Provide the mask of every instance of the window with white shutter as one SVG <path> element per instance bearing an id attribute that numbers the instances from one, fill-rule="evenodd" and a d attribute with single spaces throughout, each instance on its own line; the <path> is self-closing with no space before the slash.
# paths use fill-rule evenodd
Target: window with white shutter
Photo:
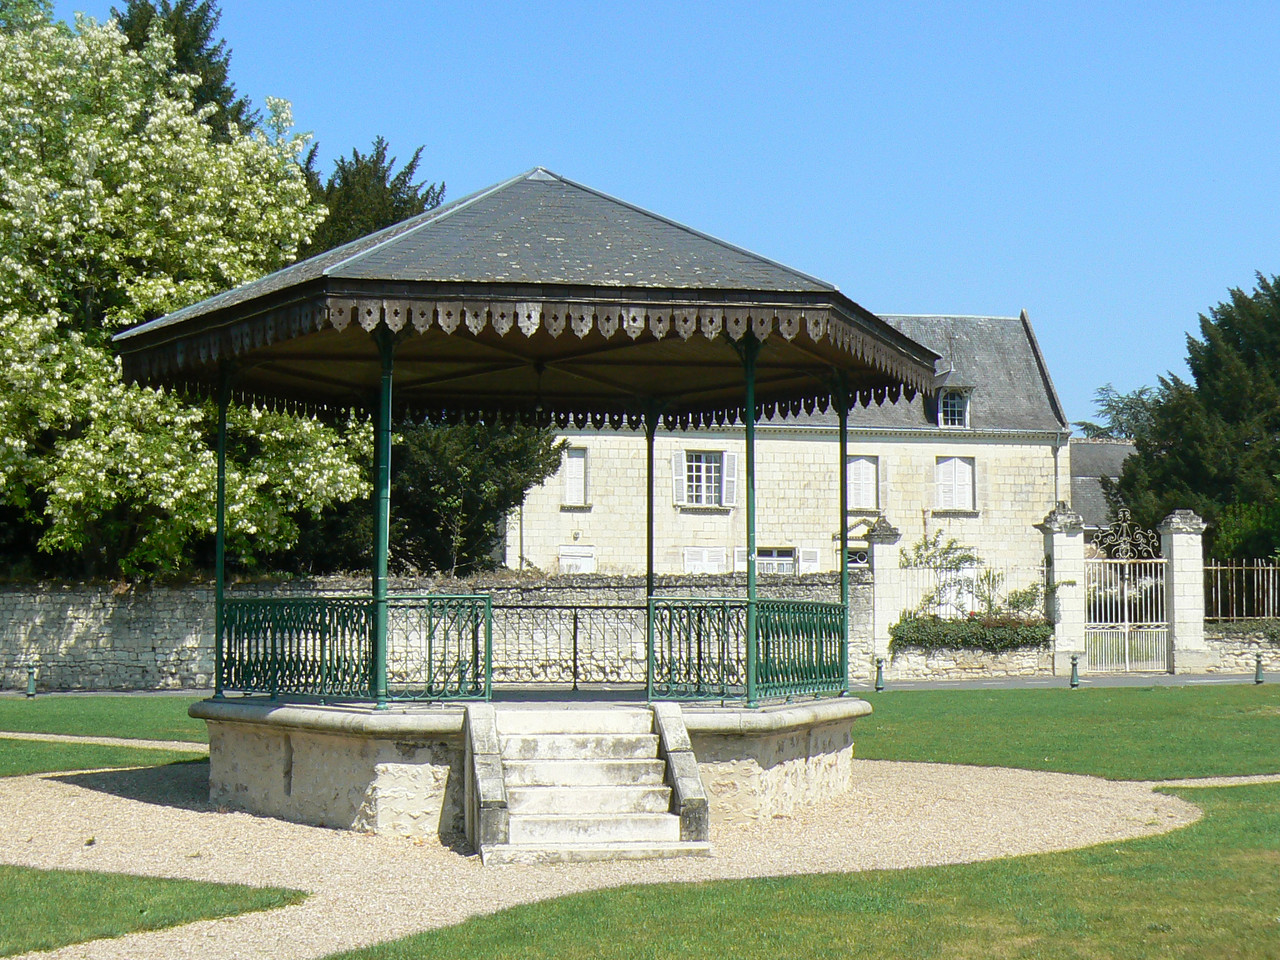
<path id="1" fill-rule="evenodd" d="M 806 549 L 802 548 L 799 552 L 799 556 L 798 573 L 802 574 L 815 573 L 819 571 L 820 557 L 820 551 L 817 549 Z"/>
<path id="2" fill-rule="evenodd" d="M 970 511 L 975 509 L 974 492 L 974 458 L 950 457 L 938 457 L 936 463 L 935 473 L 937 493 L 936 507 L 942 510 L 961 510 Z"/>
<path id="3" fill-rule="evenodd" d="M 726 552 L 725 548 L 703 547 L 683 547 L 685 573 L 690 574 L 720 574 L 725 572 L 726 558 Z"/>
<path id="4" fill-rule="evenodd" d="M 564 574 L 583 573 L 596 573 L 596 555 L 594 546 L 564 545 L 559 548 L 558 555 L 560 573 Z"/>
<path id="5" fill-rule="evenodd" d="M 736 453 L 717 451 L 685 451 L 674 453 L 672 459 L 673 501 L 678 506 L 702 507 L 711 506 L 735 506 L 738 482 L 737 473 L 738 458 Z"/>
<path id="6" fill-rule="evenodd" d="M 847 474 L 848 486 L 847 495 L 848 507 L 852 510 L 878 510 L 878 457 L 850 456 L 848 460 Z"/>
<path id="7" fill-rule="evenodd" d="M 566 449 L 563 467 L 564 480 L 563 505 L 568 506 L 587 506 L 587 448 L 571 447 Z"/>

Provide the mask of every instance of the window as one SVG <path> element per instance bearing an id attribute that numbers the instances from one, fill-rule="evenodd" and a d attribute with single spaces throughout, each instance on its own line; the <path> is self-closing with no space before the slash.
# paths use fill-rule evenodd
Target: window
<path id="1" fill-rule="evenodd" d="M 689 574 L 720 574 L 725 572 L 726 558 L 726 548 L 702 547 L 686 547 L 683 549 L 685 572 Z"/>
<path id="2" fill-rule="evenodd" d="M 950 457 L 938 457 L 936 463 L 937 509 L 971 511 L 975 509 L 974 490 L 974 458 Z"/>
<path id="3" fill-rule="evenodd" d="M 946 390 L 939 397 L 939 425 L 943 427 L 964 428 L 968 426 L 968 396 L 963 392 L 956 390 Z"/>
<path id="4" fill-rule="evenodd" d="M 847 505 L 850 510 L 878 510 L 878 457 L 850 456 L 848 460 L 847 473 Z"/>
<path id="5" fill-rule="evenodd" d="M 564 487 L 562 502 L 564 506 L 586 506 L 588 502 L 587 497 L 587 448 L 571 447 L 566 449 L 563 467 Z"/>
<path id="6" fill-rule="evenodd" d="M 559 548 L 559 569 L 562 574 L 587 573 L 596 573 L 596 558 L 595 547 L 590 546 L 566 545 Z"/>
<path id="7" fill-rule="evenodd" d="M 736 476 L 737 454 L 719 451 L 682 451 L 674 453 L 672 463 L 674 500 L 677 505 L 689 507 L 728 507 L 736 504 Z"/>
<path id="8" fill-rule="evenodd" d="M 765 574 L 792 574 L 796 573 L 795 552 L 794 548 L 757 548 L 757 572 Z"/>

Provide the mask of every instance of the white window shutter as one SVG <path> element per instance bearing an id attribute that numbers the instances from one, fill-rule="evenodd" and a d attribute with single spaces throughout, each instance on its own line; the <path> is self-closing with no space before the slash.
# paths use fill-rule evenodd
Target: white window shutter
<path id="1" fill-rule="evenodd" d="M 737 471 L 738 455 L 733 452 L 725 452 L 723 456 L 722 497 L 721 502 L 723 506 L 736 506 L 737 480 Z"/>
<path id="2" fill-rule="evenodd" d="M 955 458 L 955 506 L 959 509 L 972 510 L 974 506 L 974 461 L 969 458 Z"/>
<path id="3" fill-rule="evenodd" d="M 581 506 L 587 504 L 586 489 L 586 468 L 587 450 L 583 448 L 570 448 L 566 450 L 564 469 L 564 503 L 568 505 Z"/>
<path id="4" fill-rule="evenodd" d="M 719 574 L 725 572 L 727 556 L 727 551 L 723 548 L 708 548 L 706 552 L 707 558 L 707 572 Z"/>
<path id="5" fill-rule="evenodd" d="M 819 567 L 819 550 L 815 549 L 803 549 L 799 549 L 798 573 L 802 574 L 818 572 Z"/>
<path id="6" fill-rule="evenodd" d="M 744 547 L 736 547 L 734 555 L 734 572 L 746 572 L 747 568 L 747 549 Z"/>
<path id="7" fill-rule="evenodd" d="M 935 475 L 937 494 L 937 506 L 941 509 L 955 509 L 955 458 L 937 458 Z"/>
<path id="8" fill-rule="evenodd" d="M 685 455 L 683 451 L 676 451 L 672 455 L 673 503 L 678 506 L 683 506 L 687 503 L 686 484 L 686 470 Z"/>
<path id="9" fill-rule="evenodd" d="M 878 458 L 857 456 L 848 458 L 848 489 L 847 496 L 848 504 L 851 509 L 876 509 L 878 505 L 877 489 L 878 481 Z"/>

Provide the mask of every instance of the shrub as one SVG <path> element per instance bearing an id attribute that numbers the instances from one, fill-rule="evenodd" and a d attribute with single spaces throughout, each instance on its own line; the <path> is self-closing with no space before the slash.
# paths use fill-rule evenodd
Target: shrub
<path id="1" fill-rule="evenodd" d="M 959 619 L 944 619 L 935 615 L 905 614 L 901 620 L 889 628 L 891 657 L 905 650 L 933 651 L 951 649 L 979 650 L 991 653 L 1000 653 L 1014 649 L 1048 647 L 1053 635 L 1053 627 L 1043 619 L 1026 619 L 1013 617 L 972 615 Z"/>

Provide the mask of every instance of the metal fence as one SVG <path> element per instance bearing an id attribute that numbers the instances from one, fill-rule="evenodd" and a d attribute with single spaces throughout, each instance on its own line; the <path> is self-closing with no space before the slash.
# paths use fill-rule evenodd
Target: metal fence
<path id="1" fill-rule="evenodd" d="M 224 601 L 220 690 L 236 692 L 366 698 L 373 694 L 372 630 L 375 601 L 366 595 L 333 597 L 232 599 Z M 491 655 L 491 618 L 488 596 L 433 596 L 388 597 L 387 681 L 389 699 L 432 700 L 488 697 Z"/>
<path id="2" fill-rule="evenodd" d="M 1236 620 L 1280 618 L 1280 561 L 1273 559 L 1253 559 L 1228 561 L 1210 560 L 1205 565 L 1205 615 L 1208 620 Z"/>
<path id="3" fill-rule="evenodd" d="M 1045 582 L 1044 564 L 1033 570 L 1015 566 L 1005 567 L 979 564 L 956 568 L 936 567 L 903 567 L 901 571 L 904 594 L 904 612 L 936 616 L 946 619 L 959 619 L 972 614 L 995 614 L 1009 611 L 1012 605 L 1020 614 L 1038 616 L 1043 614 L 1043 586 Z"/>
<path id="4" fill-rule="evenodd" d="M 1094 671 L 1164 671 L 1169 669 L 1171 654 L 1167 619 L 1165 582 L 1167 561 L 1163 559 L 1120 559 L 1092 558 L 1085 561 L 1086 624 L 1085 629 L 1086 667 Z"/>
<path id="5" fill-rule="evenodd" d="M 578 605 L 498 604 L 493 606 L 493 682 L 570 683 L 576 689 L 580 683 L 645 683 L 647 667 L 647 607 L 643 604 L 582 604 Z"/>
<path id="6" fill-rule="evenodd" d="M 744 699 L 751 703 L 758 699 L 845 691 L 847 683 L 847 641 L 845 608 L 837 603 L 767 599 L 756 600 L 755 674 L 748 669 L 748 600 L 739 598 L 656 598 L 652 601 L 653 649 L 650 697 L 660 699 Z"/>

